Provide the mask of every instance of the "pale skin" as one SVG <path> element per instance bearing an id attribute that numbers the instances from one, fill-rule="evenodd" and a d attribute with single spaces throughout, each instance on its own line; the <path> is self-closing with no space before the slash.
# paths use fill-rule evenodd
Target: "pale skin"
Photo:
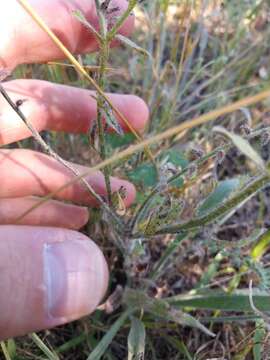
<path id="1" fill-rule="evenodd" d="M 84 186 L 80 183 L 71 186 L 58 194 L 57 198 L 38 208 L 24 218 L 19 225 L 14 222 L 22 213 L 36 203 L 37 199 L 55 190 L 73 178 L 73 174 L 49 156 L 29 150 L 22 149 L 2 150 L 0 152 L 0 289 L 0 340 L 63 324 L 89 314 L 94 311 L 105 295 L 108 283 L 109 273 L 105 258 L 96 244 L 77 231 L 88 222 L 88 207 L 96 205 Z M 96 117 L 96 104 L 90 91 L 34 80 L 16 80 L 4 83 L 4 87 L 14 101 L 26 99 L 20 108 L 36 129 L 62 131 L 78 134 L 87 132 Z M 0 13 L 0 68 L 14 69 L 19 64 L 41 62 L 63 58 L 61 53 L 42 30 L 36 25 L 15 0 L 8 0 L 2 7 Z M 73 9 L 80 9 L 92 24 L 97 26 L 97 21 L 94 0 L 28 0 L 50 27 L 73 53 L 83 53 L 97 50 L 97 44 L 94 37 L 70 14 Z M 32 136 L 15 112 L 10 107 L 4 99 L 0 96 L 0 142 L 1 146 Z M 148 119 L 148 108 L 141 98 L 131 95 L 110 94 L 111 101 L 126 117 L 134 129 L 142 133 Z M 136 192 L 134 186 L 126 180 L 111 178 L 112 190 L 116 191 L 123 185 L 127 190 L 126 202 L 127 207 L 134 201 Z M 98 194 L 107 195 L 104 179 L 101 173 L 90 175 L 87 179 Z M 119 32 L 125 35 L 130 35 L 134 26 L 134 17 L 130 16 Z M 111 4 L 117 4 L 122 12 L 126 7 L 126 0 L 115 0 Z M 76 165 L 84 173 L 87 167 Z M 75 204 L 68 204 L 60 200 L 67 200 Z"/>

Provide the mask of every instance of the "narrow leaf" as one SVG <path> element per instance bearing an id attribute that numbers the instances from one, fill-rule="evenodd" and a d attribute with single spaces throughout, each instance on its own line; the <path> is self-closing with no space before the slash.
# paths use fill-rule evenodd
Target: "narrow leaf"
<path id="1" fill-rule="evenodd" d="M 261 237 L 257 243 L 253 248 L 251 252 L 251 256 L 256 260 L 259 260 L 267 250 L 270 244 L 270 230 L 267 230 Z"/>
<path id="2" fill-rule="evenodd" d="M 254 360 L 263 360 L 263 345 L 266 334 L 265 325 L 264 321 L 260 319 L 256 323 L 256 330 L 254 334 L 253 341 L 253 352 Z"/>
<path id="3" fill-rule="evenodd" d="M 238 187 L 240 183 L 239 179 L 231 179 L 220 182 L 216 188 L 202 203 L 197 210 L 198 217 L 199 216 L 203 216 L 205 215 L 222 204 L 222 202 L 228 198 L 234 190 Z"/>
<path id="4" fill-rule="evenodd" d="M 139 52 L 149 57 L 150 58 L 152 58 L 151 54 L 146 50 L 138 45 L 134 42 L 128 38 L 120 34 L 117 34 L 115 37 L 121 42 L 126 45 Z"/>
<path id="5" fill-rule="evenodd" d="M 115 116 L 111 108 L 108 106 L 104 104 L 103 111 L 103 115 L 108 126 L 112 128 L 117 134 L 123 136 L 124 134 L 124 132 L 121 126 Z"/>
<path id="6" fill-rule="evenodd" d="M 85 17 L 80 10 L 74 10 L 73 13 L 74 17 L 88 29 L 93 33 L 94 33 L 96 37 L 100 40 L 101 40 L 101 36 L 100 35 L 92 25 Z"/>
<path id="7" fill-rule="evenodd" d="M 47 346 L 40 338 L 37 334 L 34 333 L 30 335 L 30 336 L 35 344 L 36 344 L 38 348 L 42 351 L 44 355 L 46 355 L 49 360 L 59 360 L 59 358 L 56 353 L 55 353 L 47 347 Z"/>
<path id="8" fill-rule="evenodd" d="M 7 348 L 11 358 L 12 358 L 12 359 L 16 357 L 17 348 L 14 339 L 9 339 L 7 342 Z"/>
<path id="9" fill-rule="evenodd" d="M 123 313 L 111 327 L 107 332 L 99 343 L 96 347 L 91 353 L 88 357 L 87 360 L 97 360 L 101 359 L 104 354 L 111 343 L 113 339 L 121 327 L 122 327 L 130 313 L 130 310 L 128 310 Z"/>
<path id="10" fill-rule="evenodd" d="M 223 134 L 229 138 L 240 151 L 255 163 L 262 169 L 265 169 L 265 165 L 264 162 L 260 156 L 253 148 L 247 140 L 236 134 L 234 134 L 221 127 L 217 126 L 218 127 L 214 127 L 213 131 Z"/>
<path id="11" fill-rule="evenodd" d="M 179 295 L 166 299 L 169 304 L 175 307 L 181 308 L 188 307 L 199 309 L 219 310 L 226 311 L 253 311 L 250 305 L 249 296 L 249 289 L 245 289 L 241 290 L 238 290 L 231 294 L 220 291 L 212 290 L 208 290 L 207 293 L 202 293 L 194 295 Z M 270 311 L 270 297 L 269 292 L 264 291 L 257 289 L 253 289 L 253 301 L 256 307 L 261 311 Z"/>
<path id="12" fill-rule="evenodd" d="M 216 336 L 211 332 L 203 325 L 197 320 L 190 315 L 170 305 L 166 300 L 162 299 L 151 298 L 143 292 L 141 291 L 126 288 L 124 296 L 124 302 L 128 305 L 133 308 L 142 308 L 146 311 L 160 318 L 163 318 L 169 321 L 186 326 L 194 327 L 199 329 L 209 336 Z"/>
<path id="13" fill-rule="evenodd" d="M 5 360 L 12 360 L 9 353 L 5 343 L 3 340 L 0 344 L 1 344 L 1 349 L 4 356 Z"/>
<path id="14" fill-rule="evenodd" d="M 132 318 L 131 327 L 128 338 L 128 360 L 135 360 L 139 359 L 142 360 L 144 359 L 145 345 L 145 339 L 146 335 L 145 331 L 145 327 L 142 321 L 136 318 Z"/>
<path id="15" fill-rule="evenodd" d="M 199 321 L 189 314 L 177 309 L 172 308 L 169 312 L 168 317 L 167 319 L 172 321 L 181 325 L 197 328 L 203 332 L 207 335 L 213 337 L 216 335 L 209 330 L 202 324 Z"/>

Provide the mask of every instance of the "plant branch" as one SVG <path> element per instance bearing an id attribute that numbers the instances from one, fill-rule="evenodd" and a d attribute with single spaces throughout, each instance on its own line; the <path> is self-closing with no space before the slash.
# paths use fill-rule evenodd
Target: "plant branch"
<path id="1" fill-rule="evenodd" d="M 148 146 L 169 138 L 185 130 L 194 128 L 194 127 L 205 124 L 219 117 L 233 112 L 242 107 L 246 107 L 257 103 L 269 97 L 270 97 L 270 89 L 257 94 L 237 101 L 233 103 L 202 115 L 194 119 L 186 121 L 179 125 L 170 128 L 164 132 L 151 137 L 137 144 L 133 145 L 122 151 L 114 155 L 89 169 L 89 170 L 75 179 L 70 181 L 42 199 L 18 218 L 17 222 L 33 210 L 54 197 L 57 194 L 78 181 L 82 178 L 87 176 L 97 170 L 100 170 L 107 166 L 115 163 L 130 156 L 138 151 L 142 150 L 146 145 Z"/>
<path id="2" fill-rule="evenodd" d="M 235 146 L 231 141 L 223 146 L 219 146 L 212 151 L 208 153 L 204 156 L 194 161 L 183 169 L 182 169 L 177 173 L 170 177 L 167 182 L 169 184 L 183 176 L 188 172 L 191 165 L 194 165 L 195 168 L 199 168 L 202 165 L 208 160 L 212 158 L 215 158 L 218 153 L 222 151 L 227 152 Z M 144 217 L 145 213 L 151 204 L 152 199 L 161 192 L 159 186 L 156 186 L 150 193 L 144 201 L 140 207 L 137 212 L 131 220 L 130 229 L 133 234 L 136 224 Z M 244 137 L 245 139 L 250 140 L 257 137 L 261 136 L 265 131 L 269 131 L 270 127 L 266 127 L 256 130 L 252 131 L 249 135 Z"/>
<path id="3" fill-rule="evenodd" d="M 116 115 L 120 118 L 137 140 L 142 140 L 141 136 L 138 133 L 132 126 L 123 114 L 114 106 L 112 102 L 109 98 L 102 90 L 99 86 L 94 80 L 87 72 L 84 68 L 76 59 L 53 32 L 49 28 L 43 20 L 35 11 L 31 5 L 29 4 L 27 0 L 17 0 L 25 10 L 43 31 L 45 31 L 50 38 L 55 44 L 63 53 L 70 61 L 74 66 L 77 71 L 87 79 L 97 92 L 97 93 L 101 95 L 108 104 L 113 110 Z M 154 163 L 154 158 L 149 148 L 147 146 L 143 148 L 150 159 Z"/>
<path id="4" fill-rule="evenodd" d="M 106 39 L 107 29 L 107 25 L 106 20 L 102 11 L 99 0 L 95 0 L 96 5 L 96 9 L 99 20 L 100 30 L 100 39 L 99 43 L 100 47 L 99 58 L 99 66 L 100 70 L 98 78 L 98 84 L 100 88 L 104 91 L 106 80 L 105 82 L 105 77 L 106 69 L 108 61 L 109 53 L 109 47 L 108 43 Z M 104 98 L 98 93 L 97 102 L 97 125 L 99 140 L 101 160 L 105 160 L 107 157 L 107 152 L 105 139 L 102 111 L 103 106 L 104 108 Z M 106 187 L 108 196 L 108 201 L 110 207 L 112 204 L 112 192 L 110 180 L 110 167 L 108 165 L 104 169 L 104 174 Z"/>
<path id="5" fill-rule="evenodd" d="M 158 230 L 154 235 L 180 233 L 193 230 L 199 227 L 202 227 L 214 222 L 219 218 L 232 210 L 237 206 L 248 199 L 256 194 L 260 190 L 261 190 L 269 184 L 270 184 L 270 176 L 267 174 L 256 178 L 248 185 L 244 189 L 227 201 L 222 205 L 212 211 L 208 214 L 204 216 L 193 219 L 184 223 L 168 226 Z"/>
<path id="6" fill-rule="evenodd" d="M 130 16 L 137 3 L 137 0 L 130 0 L 128 6 L 126 10 L 121 16 L 116 23 L 112 28 L 108 34 L 107 37 L 108 42 L 112 41 L 115 36 L 128 17 L 129 16 Z"/>
<path id="7" fill-rule="evenodd" d="M 81 173 L 68 162 L 60 157 L 43 139 L 38 132 L 25 116 L 18 105 L 14 103 L 2 85 L 0 83 L 0 92 L 5 99 L 11 107 L 17 114 L 21 119 L 32 134 L 36 141 L 39 143 L 43 150 L 45 152 L 51 156 L 60 163 L 72 172 L 77 178 L 80 177 L 82 182 L 87 189 L 93 197 L 104 209 L 108 214 L 113 221 L 117 223 L 117 225 L 122 227 L 122 223 L 120 220 L 103 200 L 100 195 L 97 194 L 92 187 L 84 177 L 81 177 Z"/>

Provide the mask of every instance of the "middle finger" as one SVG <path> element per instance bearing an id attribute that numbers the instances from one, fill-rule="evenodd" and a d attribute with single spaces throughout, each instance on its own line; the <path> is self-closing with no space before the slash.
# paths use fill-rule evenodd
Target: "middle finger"
<path id="1" fill-rule="evenodd" d="M 0 198 L 17 198 L 35 195 L 36 196 L 45 196 L 50 193 L 55 191 L 73 179 L 75 175 L 68 169 L 49 156 L 29 150 L 19 149 L 13 150 L 0 150 L 0 171 L 1 177 Z M 76 203 L 90 206 L 98 205 L 90 194 L 85 185 L 79 181 L 63 190 L 57 194 L 56 199 L 72 201 Z M 136 193 L 134 186 L 127 181 L 112 177 L 111 180 L 111 186 L 112 192 L 118 192 L 122 186 L 126 189 L 126 195 L 124 200 L 125 206 L 129 206 L 134 201 Z M 85 178 L 97 194 L 106 197 L 106 186 L 103 174 L 100 172 L 95 172 Z M 85 173 L 89 169 L 80 165 L 73 165 L 74 168 L 81 173 Z"/>
<path id="2" fill-rule="evenodd" d="M 15 80 L 10 82 L 4 83 L 4 87 L 14 102 L 21 100 L 27 100 L 21 105 L 21 110 L 30 122 L 38 131 L 45 130 L 63 131 L 73 133 L 86 133 L 88 132 L 97 116 L 97 108 L 95 99 L 92 97 L 96 92 L 68 86 L 54 84 L 46 81 L 34 80 Z M 147 106 L 141 98 L 133 95 L 127 95 L 109 94 L 109 97 L 117 109 L 123 114 L 130 124 L 136 131 L 141 132 L 144 128 L 148 119 L 149 113 Z M 17 114 L 10 106 L 5 99 L 0 97 L 0 145 L 8 144 L 31 136 L 31 134 Z M 127 128 L 119 118 L 118 120 L 125 131 Z"/>

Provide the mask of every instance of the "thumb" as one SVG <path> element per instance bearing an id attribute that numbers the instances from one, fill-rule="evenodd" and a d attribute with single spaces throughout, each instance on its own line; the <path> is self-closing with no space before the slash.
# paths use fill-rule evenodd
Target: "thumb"
<path id="1" fill-rule="evenodd" d="M 53 228 L 48 228 L 25 226 L 0 226 L 0 310 L 0 339 L 12 337 L 43 329 L 50 328 L 79 318 L 92 312 L 97 307 L 105 293 L 108 281 L 108 269 L 103 254 L 95 244 L 85 236 L 75 231 Z"/>

